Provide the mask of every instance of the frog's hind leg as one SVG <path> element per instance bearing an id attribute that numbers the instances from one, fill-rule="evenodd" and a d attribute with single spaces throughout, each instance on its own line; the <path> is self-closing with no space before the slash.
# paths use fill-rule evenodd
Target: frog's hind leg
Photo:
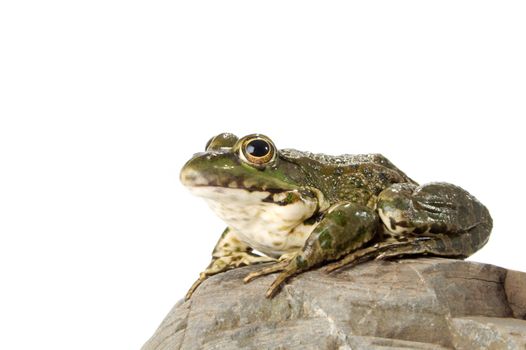
<path id="1" fill-rule="evenodd" d="M 430 183 L 418 187 L 412 184 L 394 184 L 380 193 L 377 204 L 377 209 L 385 227 L 395 237 L 410 235 L 415 237 L 422 236 L 436 237 L 437 247 L 433 248 L 436 254 L 468 257 L 487 243 L 492 226 L 492 220 L 486 207 L 481 204 L 476 198 L 458 186 L 446 183 Z"/>
<path id="2" fill-rule="evenodd" d="M 349 264 L 356 264 L 367 260 L 398 257 L 410 255 L 429 255 L 456 258 L 464 258 L 469 256 L 479 249 L 487 242 L 492 225 L 492 221 L 488 211 L 483 205 L 466 191 L 456 186 L 445 183 L 431 183 L 419 187 L 413 184 L 394 184 L 379 195 L 377 208 L 386 230 L 392 237 L 374 245 L 351 253 L 340 260 L 327 266 L 326 271 L 330 272 Z"/>

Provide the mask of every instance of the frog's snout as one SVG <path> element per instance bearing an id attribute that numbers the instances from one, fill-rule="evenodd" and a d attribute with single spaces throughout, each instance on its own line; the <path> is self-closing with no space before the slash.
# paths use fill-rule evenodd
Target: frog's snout
<path id="1" fill-rule="evenodd" d="M 182 184 L 188 187 L 203 185 L 207 183 L 206 179 L 204 175 L 206 172 L 207 167 L 211 158 L 211 154 L 208 152 L 199 152 L 194 154 L 190 160 L 185 164 L 181 170 L 180 175 L 180 180 Z"/>
<path id="2" fill-rule="evenodd" d="M 204 178 L 199 172 L 185 166 L 181 171 L 180 174 L 180 180 L 183 185 L 189 187 L 195 186 L 202 185 L 206 184 L 206 180 Z"/>
<path id="3" fill-rule="evenodd" d="M 180 180 L 186 187 L 201 186 L 212 183 L 224 185 L 223 180 L 230 182 L 230 177 L 231 169 L 240 163 L 235 154 L 226 150 L 222 150 L 220 151 L 211 151 L 195 153 L 192 157 L 183 167 L 180 173 Z"/>
<path id="4" fill-rule="evenodd" d="M 198 176 L 198 172 L 193 169 L 193 164 L 195 159 L 199 157 L 202 153 L 202 152 L 198 153 L 195 153 L 191 158 L 189 161 L 187 161 L 180 171 L 179 178 L 181 182 L 184 186 L 192 186 L 192 185 L 196 180 Z"/>

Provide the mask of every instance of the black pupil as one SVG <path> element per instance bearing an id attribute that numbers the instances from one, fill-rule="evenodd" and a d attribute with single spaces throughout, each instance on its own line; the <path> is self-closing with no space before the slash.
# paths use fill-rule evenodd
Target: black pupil
<path id="1" fill-rule="evenodd" d="M 270 150 L 270 146 L 269 145 L 266 141 L 258 139 L 250 141 L 246 147 L 246 152 L 252 156 L 257 157 L 262 157 L 268 154 Z"/>

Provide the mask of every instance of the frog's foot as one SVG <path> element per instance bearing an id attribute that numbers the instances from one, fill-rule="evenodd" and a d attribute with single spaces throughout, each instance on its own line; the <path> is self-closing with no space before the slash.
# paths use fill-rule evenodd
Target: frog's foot
<path id="1" fill-rule="evenodd" d="M 459 234 L 450 236 L 443 234 L 439 234 L 431 236 L 427 236 L 409 237 L 402 241 L 389 241 L 378 243 L 373 246 L 355 251 L 344 257 L 340 260 L 325 266 L 325 271 L 329 273 L 348 265 L 355 265 L 370 260 L 379 260 L 391 258 L 396 258 L 409 255 L 428 255 L 456 258 L 465 258 L 465 256 L 454 251 L 448 248 L 462 236 Z"/>
<path id="2" fill-rule="evenodd" d="M 185 300 L 189 300 L 195 291 L 204 280 L 213 275 L 238 267 L 260 263 L 277 261 L 273 258 L 265 256 L 260 256 L 247 252 L 236 252 L 228 255 L 215 258 L 205 270 L 206 271 L 201 272 L 198 279 L 193 284 L 185 296 Z"/>
<path id="3" fill-rule="evenodd" d="M 300 271 L 296 264 L 298 253 L 287 254 L 281 257 L 279 261 L 270 266 L 264 268 L 260 270 L 252 272 L 245 277 L 244 282 L 247 283 L 251 281 L 256 278 L 276 272 L 281 272 L 271 285 L 267 291 L 265 295 L 268 298 L 272 298 L 279 290 L 281 286 L 287 279 L 295 274 Z"/>
<path id="4" fill-rule="evenodd" d="M 257 278 L 276 272 L 283 271 L 287 266 L 291 260 L 296 254 L 285 254 L 280 257 L 278 261 L 271 265 L 250 273 L 243 279 L 244 283 L 247 283 Z"/>
<path id="5" fill-rule="evenodd" d="M 348 265 L 356 265 L 359 263 L 369 260 L 369 256 L 377 251 L 377 248 L 373 247 L 369 247 L 367 248 L 361 249 L 354 252 L 345 256 L 341 259 L 325 266 L 324 271 L 327 273 L 329 273 L 344 267 Z"/>
<path id="6" fill-rule="evenodd" d="M 404 255 L 414 255 L 435 252 L 427 242 L 431 241 L 435 238 L 425 236 L 423 237 L 411 237 L 404 241 L 389 241 L 378 243 L 373 246 L 358 250 L 333 263 L 326 265 L 325 270 L 328 273 L 336 270 L 348 265 L 356 265 L 363 262 L 374 259 L 379 260 L 392 257 L 398 257 Z"/>

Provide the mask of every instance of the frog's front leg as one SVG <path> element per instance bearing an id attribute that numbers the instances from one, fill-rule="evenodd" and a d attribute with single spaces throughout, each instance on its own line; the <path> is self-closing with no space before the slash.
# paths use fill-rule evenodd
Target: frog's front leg
<path id="1" fill-rule="evenodd" d="M 328 272 L 335 270 L 349 264 L 355 264 L 370 259 L 377 259 L 390 258 L 411 255 L 431 255 L 454 258 L 466 258 L 482 247 L 487 242 L 492 226 L 492 220 L 487 209 L 474 197 L 466 191 L 459 187 L 448 183 L 431 183 L 420 186 L 414 184 L 402 183 L 393 185 L 386 189 L 379 195 L 377 205 L 378 211 L 387 231 L 392 237 L 373 246 L 353 252 L 339 261 L 326 267 Z"/>
<path id="2" fill-rule="evenodd" d="M 204 271 L 200 273 L 199 277 L 190 288 L 185 297 L 185 301 L 189 299 L 200 284 L 209 277 L 218 273 L 226 271 L 233 268 L 259 263 L 275 261 L 275 259 L 268 257 L 254 254 L 249 246 L 240 241 L 233 230 L 227 227 L 221 236 L 212 253 L 212 261 Z"/>
<path id="3" fill-rule="evenodd" d="M 372 239 L 376 232 L 379 220 L 378 216 L 375 211 L 365 206 L 352 203 L 339 203 L 330 208 L 309 236 L 301 250 L 287 255 L 279 261 L 258 271 L 253 272 L 245 277 L 245 282 L 270 273 L 281 271 L 278 276 L 267 291 L 266 296 L 270 298 L 274 296 L 283 282 L 293 275 L 319 265 L 328 261 L 335 260 L 359 248 Z"/>

